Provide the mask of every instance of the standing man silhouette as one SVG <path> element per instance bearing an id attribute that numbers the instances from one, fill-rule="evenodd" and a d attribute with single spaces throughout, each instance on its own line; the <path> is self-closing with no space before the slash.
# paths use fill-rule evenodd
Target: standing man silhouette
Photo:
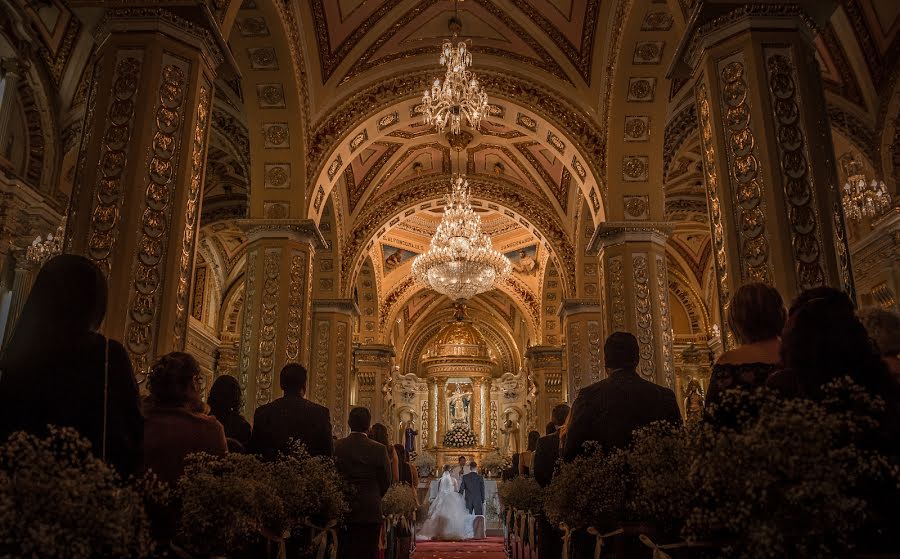
<path id="1" fill-rule="evenodd" d="M 459 493 L 464 495 L 466 508 L 470 514 L 480 515 L 484 515 L 485 486 L 484 479 L 477 471 L 477 465 L 475 461 L 471 461 L 469 465 L 470 472 L 462 477 L 460 486 Z"/>

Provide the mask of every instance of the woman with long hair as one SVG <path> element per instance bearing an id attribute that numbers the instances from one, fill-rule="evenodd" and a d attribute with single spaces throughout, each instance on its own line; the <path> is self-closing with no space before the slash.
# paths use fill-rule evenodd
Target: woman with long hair
<path id="1" fill-rule="evenodd" d="M 143 425 L 138 391 L 129 357 L 123 345 L 98 333 L 107 309 L 107 282 L 101 270 L 87 258 L 67 254 L 54 257 L 45 264 L 38 274 L 0 361 L 0 443 L 16 430 L 43 435 L 49 425 L 73 427 L 91 443 L 94 454 L 111 464 L 123 477 L 134 473 L 139 464 Z"/>
<path id="2" fill-rule="evenodd" d="M 370 438 L 382 444 L 386 447 L 390 461 L 392 476 L 392 483 L 399 482 L 400 471 L 397 453 L 395 449 L 390 442 L 387 427 L 381 423 L 376 423 L 371 426 L 369 433 Z"/>
<path id="3" fill-rule="evenodd" d="M 241 450 L 246 449 L 251 437 L 251 425 L 241 414 L 242 392 L 239 382 L 235 377 L 228 375 L 222 375 L 215 380 L 210 390 L 207 402 L 210 409 L 210 415 L 215 417 L 222 425 L 231 450 L 237 450 L 239 445 Z"/>

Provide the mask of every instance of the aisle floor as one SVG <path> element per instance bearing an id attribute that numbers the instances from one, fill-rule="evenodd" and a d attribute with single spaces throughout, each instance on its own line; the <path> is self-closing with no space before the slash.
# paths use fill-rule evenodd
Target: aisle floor
<path id="1" fill-rule="evenodd" d="M 489 537 L 481 540 L 473 540 L 454 542 L 443 542 L 433 541 L 417 543 L 413 559 L 506 559 L 502 537 Z"/>

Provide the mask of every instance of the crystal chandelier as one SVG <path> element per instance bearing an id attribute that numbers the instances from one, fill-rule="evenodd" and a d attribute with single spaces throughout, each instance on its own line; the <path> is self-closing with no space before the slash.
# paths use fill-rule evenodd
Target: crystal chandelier
<path id="1" fill-rule="evenodd" d="M 503 254 L 493 249 L 490 238 L 481 231 L 480 219 L 470 204 L 468 183 L 461 175 L 451 181 L 451 188 L 442 219 L 432 239 L 428 252 L 417 256 L 412 265 L 412 271 L 416 278 L 428 285 L 433 289 L 457 302 L 465 301 L 478 294 L 490 290 L 511 272 L 511 263 Z"/>
<path id="2" fill-rule="evenodd" d="M 450 40 L 443 43 L 440 59 L 440 64 L 448 68 L 443 82 L 437 77 L 430 90 L 426 90 L 422 100 L 425 125 L 435 125 L 440 134 L 449 123 L 451 132 L 455 134 L 460 132 L 462 119 L 465 118 L 470 126 L 477 129 L 482 118 L 488 114 L 488 97 L 480 85 L 474 73 L 468 70 L 472 63 L 472 56 L 465 42 L 461 41 L 454 47 Z M 461 23 L 457 16 L 451 19 L 450 27 L 455 38 L 461 28 Z"/>
<path id="3" fill-rule="evenodd" d="M 66 218 L 64 217 L 54 234 L 49 232 L 45 241 L 40 235 L 35 238 L 30 246 L 26 247 L 26 260 L 31 263 L 39 266 L 43 265 L 46 261 L 62 252 L 62 245 L 66 227 Z"/>
<path id="4" fill-rule="evenodd" d="M 872 180 L 868 185 L 864 175 L 855 175 L 849 177 L 843 188 L 842 202 L 845 216 L 856 223 L 864 219 L 870 219 L 880 216 L 891 206 L 891 197 L 883 181 Z"/>

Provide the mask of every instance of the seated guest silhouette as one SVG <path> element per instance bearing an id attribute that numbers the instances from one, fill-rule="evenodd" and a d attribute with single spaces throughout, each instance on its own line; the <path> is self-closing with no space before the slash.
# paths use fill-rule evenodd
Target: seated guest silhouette
<path id="1" fill-rule="evenodd" d="M 605 363 L 608 373 L 608 377 L 581 390 L 573 405 L 572 414 L 566 436 L 564 459 L 569 462 L 583 452 L 583 445 L 587 442 L 597 442 L 606 451 L 626 447 L 631 441 L 633 431 L 656 421 L 668 421 L 674 424 L 683 424 L 674 393 L 670 390 L 640 377 L 636 370 L 640 362 L 639 345 L 633 334 L 622 332 L 615 332 L 608 337 L 604 347 Z"/>
<path id="2" fill-rule="evenodd" d="M 120 343 L 106 338 L 98 332 L 107 310 L 107 282 L 100 268 L 88 259 L 80 256 L 67 254 L 53 257 L 40 270 L 0 360 L 0 441 L 5 441 L 11 432 L 22 431 L 45 436 L 48 425 L 74 428 L 91 443 L 93 453 L 115 467 L 123 477 L 134 473 L 140 464 L 140 454 L 144 427 L 138 390 L 128 354 Z"/>
<path id="3" fill-rule="evenodd" d="M 260 407 L 255 411 L 253 430 L 249 444 L 249 451 L 269 460 L 274 459 L 278 453 L 288 451 L 293 440 L 302 443 L 312 456 L 332 456 L 333 450 L 332 428 L 328 408 L 309 401 L 305 397 L 307 386 L 307 371 L 301 364 L 289 363 L 282 368 L 280 376 L 280 385 L 284 393 L 283 397 Z"/>
<path id="4" fill-rule="evenodd" d="M 533 476 L 541 487 L 549 485 L 553 475 L 557 460 L 559 459 L 561 442 L 559 429 L 565 424 L 570 412 L 570 405 L 562 403 L 555 406 L 552 411 L 554 430 L 550 435 L 539 438 L 533 460 Z"/>

